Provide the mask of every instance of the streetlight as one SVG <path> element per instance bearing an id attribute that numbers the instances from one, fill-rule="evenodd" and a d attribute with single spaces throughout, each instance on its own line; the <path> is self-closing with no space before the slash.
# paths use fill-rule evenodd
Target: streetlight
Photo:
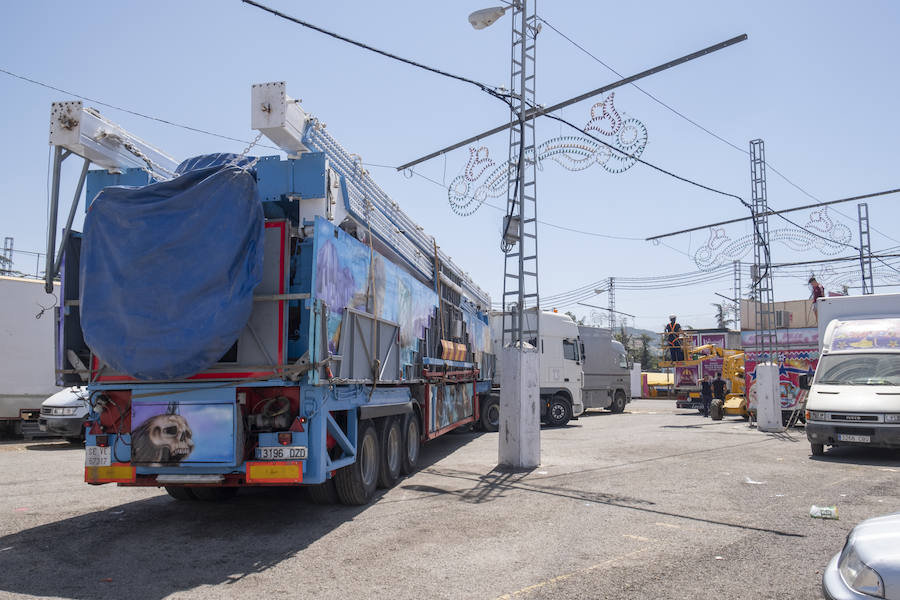
<path id="1" fill-rule="evenodd" d="M 473 12 L 469 15 L 468 19 L 473 28 L 477 30 L 483 29 L 491 25 L 504 15 L 508 7 L 499 6 L 478 10 Z"/>
<path id="2" fill-rule="evenodd" d="M 499 459 L 501 465 L 514 468 L 532 468 L 540 465 L 540 414 L 539 387 L 540 309 L 538 280 L 537 211 L 534 122 L 524 118 L 528 111 L 535 106 L 535 36 L 540 29 L 535 10 L 536 1 L 514 0 L 508 5 L 487 8 L 470 13 L 468 20 L 476 31 L 488 27 L 509 11 L 511 15 L 512 33 L 510 91 L 506 98 L 510 108 L 509 169 L 507 180 L 507 209 L 504 217 L 501 247 L 504 253 L 503 304 L 501 346 L 497 351 L 500 367 L 501 389 L 501 413 Z M 527 303 L 533 303 L 534 317 L 526 309 Z"/>

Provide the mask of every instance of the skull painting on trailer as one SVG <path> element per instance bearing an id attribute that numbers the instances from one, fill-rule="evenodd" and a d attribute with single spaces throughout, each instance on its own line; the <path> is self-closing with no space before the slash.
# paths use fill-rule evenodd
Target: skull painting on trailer
<path id="1" fill-rule="evenodd" d="M 180 462 L 190 455 L 194 448 L 193 436 L 192 431 L 187 421 L 183 416 L 175 414 L 159 414 L 148 419 L 132 432 L 132 461 L 136 463 L 169 464 Z"/>

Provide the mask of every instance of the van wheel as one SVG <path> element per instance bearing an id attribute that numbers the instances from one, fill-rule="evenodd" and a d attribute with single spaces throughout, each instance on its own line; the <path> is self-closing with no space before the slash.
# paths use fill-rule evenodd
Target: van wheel
<path id="1" fill-rule="evenodd" d="M 810 443 L 812 456 L 824 456 L 824 444 Z"/>
<path id="2" fill-rule="evenodd" d="M 564 396 L 557 394 L 552 397 L 547 412 L 546 421 L 548 425 L 558 427 L 566 425 L 571 418 L 572 414 L 571 407 L 568 400 Z"/>
<path id="3" fill-rule="evenodd" d="M 378 486 L 385 489 L 393 487 L 397 482 L 401 475 L 403 455 L 403 440 L 400 422 L 397 417 L 386 417 L 380 420 L 378 430 L 381 447 Z"/>
<path id="4" fill-rule="evenodd" d="M 500 414 L 499 401 L 494 398 L 490 398 L 482 408 L 480 417 L 482 429 L 489 432 L 495 432 L 499 430 L 499 416 Z"/>
<path id="5" fill-rule="evenodd" d="M 610 411 L 617 414 L 623 412 L 625 408 L 626 404 L 626 396 L 622 390 L 618 390 L 615 394 L 612 402 L 610 407 Z"/>
<path id="6" fill-rule="evenodd" d="M 364 505 L 370 501 L 376 489 L 379 476 L 380 446 L 376 428 L 370 420 L 364 420 L 359 423 L 357 442 L 356 460 L 351 464 L 338 470 L 335 476 L 335 482 L 338 495 L 342 503 L 348 505 Z"/>

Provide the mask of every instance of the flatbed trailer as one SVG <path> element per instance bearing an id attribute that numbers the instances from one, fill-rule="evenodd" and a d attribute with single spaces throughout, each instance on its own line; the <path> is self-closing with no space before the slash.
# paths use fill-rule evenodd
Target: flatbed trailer
<path id="1" fill-rule="evenodd" d="M 54 104 L 51 143 L 85 157 L 84 176 L 89 213 L 83 234 L 64 231 L 61 254 L 63 304 L 59 312 L 59 349 L 56 366 L 60 384 L 87 383 L 92 409 L 86 437 L 85 482 L 129 486 L 163 486 L 176 500 L 220 499 L 245 486 L 307 486 L 316 502 L 368 503 L 377 486 L 388 487 L 417 467 L 420 443 L 479 420 L 479 400 L 489 389 L 494 367 L 487 321 L 490 299 L 384 193 L 351 155 L 323 127 L 286 95 L 283 82 L 252 86 L 252 125 L 289 154 L 289 158 L 212 155 L 175 163 L 111 123 L 91 124 L 100 116 L 76 103 Z M 116 152 L 154 157 L 137 166 L 116 165 Z M 105 170 L 87 170 L 91 161 Z"/>

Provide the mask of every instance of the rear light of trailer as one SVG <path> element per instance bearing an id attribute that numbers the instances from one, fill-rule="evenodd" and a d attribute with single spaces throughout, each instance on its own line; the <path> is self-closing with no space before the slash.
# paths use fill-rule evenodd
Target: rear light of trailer
<path id="1" fill-rule="evenodd" d="M 109 444 L 109 435 L 97 435 L 95 438 L 96 445 L 100 447 L 107 447 Z"/>
<path id="2" fill-rule="evenodd" d="M 282 445 L 291 445 L 293 436 L 291 432 L 282 432 L 278 434 L 278 442 Z"/>

